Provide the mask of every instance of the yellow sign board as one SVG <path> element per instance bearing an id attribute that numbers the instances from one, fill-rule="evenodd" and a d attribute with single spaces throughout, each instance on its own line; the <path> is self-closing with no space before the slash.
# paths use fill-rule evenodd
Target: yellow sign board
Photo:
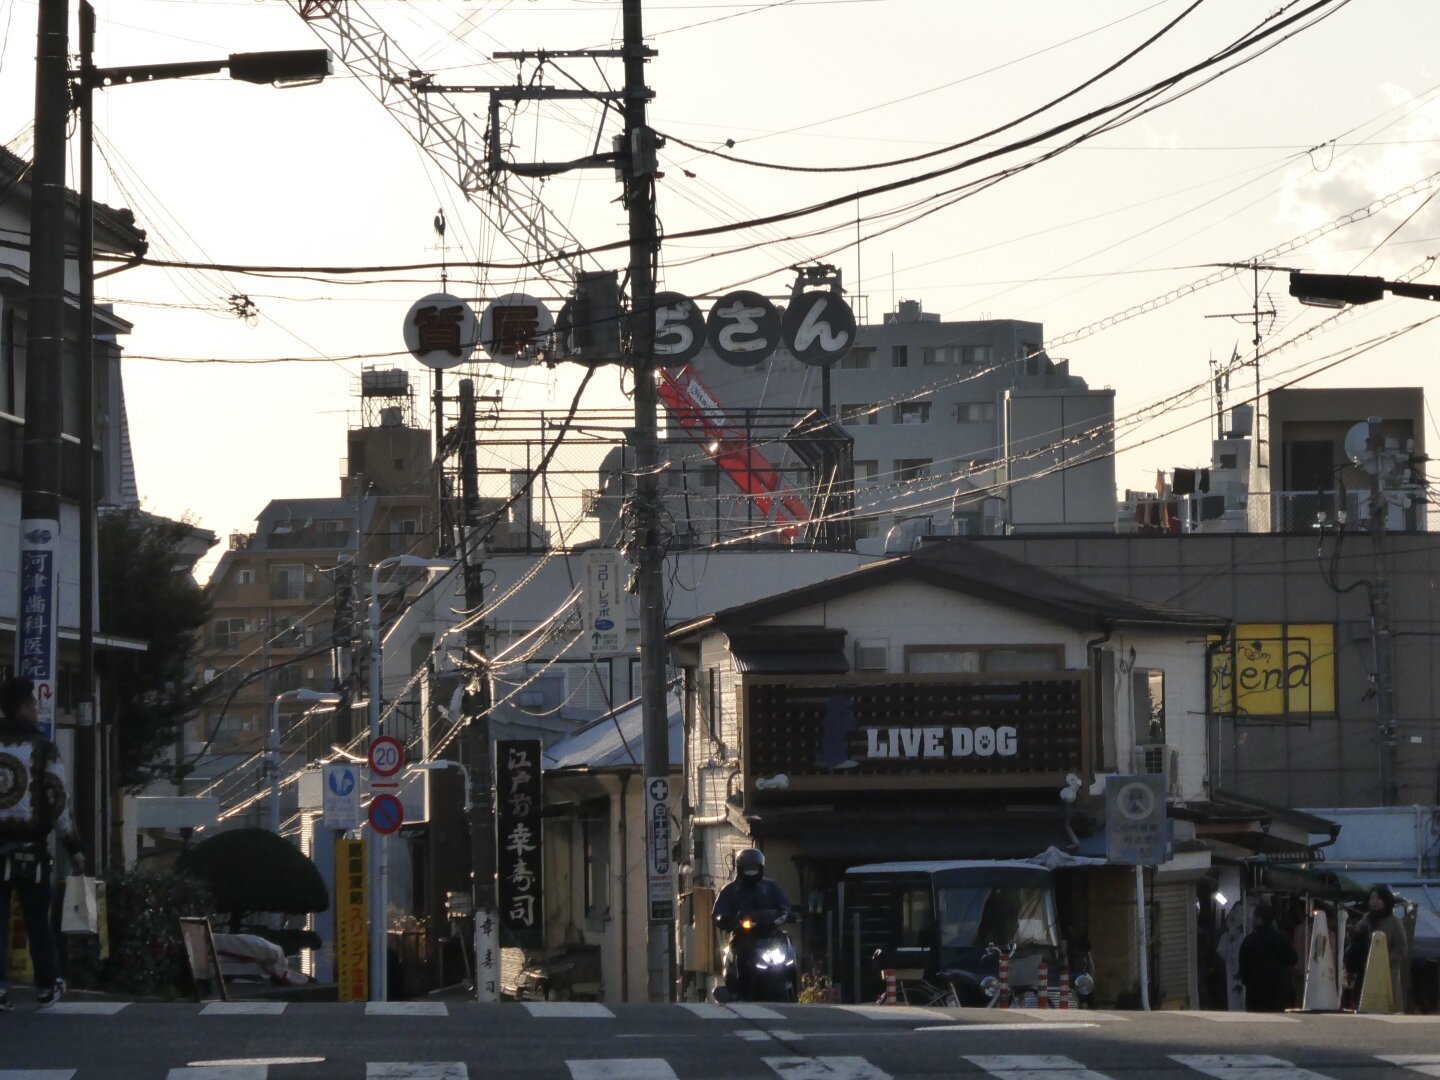
<path id="1" fill-rule="evenodd" d="M 339 1001 L 363 1001 L 368 999 L 368 930 L 365 856 L 363 839 L 337 839 L 335 849 L 336 973 Z"/>
<path id="2" fill-rule="evenodd" d="M 1209 695 L 1211 712 L 1240 717 L 1280 717 L 1335 713 L 1336 708 L 1335 630 L 1333 624 L 1239 624 L 1229 638 L 1210 638 Z"/>

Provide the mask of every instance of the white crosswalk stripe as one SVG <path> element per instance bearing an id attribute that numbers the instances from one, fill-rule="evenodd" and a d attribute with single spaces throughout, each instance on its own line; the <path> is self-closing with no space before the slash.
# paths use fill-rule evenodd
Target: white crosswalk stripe
<path id="1" fill-rule="evenodd" d="M 891 1076 L 859 1056 L 838 1056 L 798 1057 L 767 1057 L 762 1060 L 784 1080 L 892 1080 Z"/>
<path id="2" fill-rule="evenodd" d="M 229 1002 L 209 1002 L 200 1011 L 200 1016 L 265 1015 L 280 1015 L 285 1011 L 287 1003 L 283 1002 L 253 1001 L 233 1001 Z"/>
<path id="3" fill-rule="evenodd" d="M 67 1069 L 6 1070 L 0 1069 L 0 1080 L 72 1080 L 77 1070 Z"/>
<path id="4" fill-rule="evenodd" d="M 614 1019 L 614 1013 L 603 1004 L 592 1002 L 527 1002 L 523 1004 L 531 1015 L 538 1018 L 601 1019 Z"/>
<path id="5" fill-rule="evenodd" d="M 173 1068 L 168 1071 L 166 1080 L 267 1080 L 269 1066 L 261 1065 L 217 1065 Z"/>
<path id="6" fill-rule="evenodd" d="M 1000 1080 L 1047 1080 L 1052 1077 L 1061 1080 L 1109 1080 L 1104 1074 L 1092 1070 L 1070 1058 L 1058 1055 L 965 1055 L 965 1059 Z"/>
<path id="7" fill-rule="evenodd" d="M 468 1080 L 468 1070 L 463 1062 L 371 1062 L 367 1064 L 366 1080 Z"/>
<path id="8" fill-rule="evenodd" d="M 1172 1060 L 1203 1074 L 1223 1080 L 1329 1080 L 1325 1075 L 1302 1068 L 1282 1059 L 1265 1055 L 1242 1055 L 1171 1055 Z"/>
<path id="9" fill-rule="evenodd" d="M 1213 1022 L 1246 1024 L 1257 1023 L 1300 1023 L 1300 1017 L 1277 1013 L 1221 1012 L 1215 1011 L 1187 1011 L 1172 1014 L 1182 1016 L 1193 1017 Z"/>
<path id="10" fill-rule="evenodd" d="M 1379 1055 L 1379 1059 L 1393 1065 L 1400 1066 L 1422 1075 L 1440 1077 L 1440 1054 L 1418 1055 Z"/>
<path id="11" fill-rule="evenodd" d="M 782 1014 L 773 1009 L 757 1004 L 740 1003 L 732 1004 L 704 1003 L 680 1003 L 679 1007 L 702 1019 L 713 1020 L 779 1020 L 784 1018 Z"/>
<path id="12" fill-rule="evenodd" d="M 365 1015 L 372 1016 L 415 1017 L 420 1016 L 448 1016 L 448 1008 L 444 1002 L 409 1001 L 389 1002 L 372 1002 L 366 1004 Z"/>
<path id="13" fill-rule="evenodd" d="M 839 1005 L 832 1008 L 874 1020 L 885 1021 L 910 1021 L 926 1019 L 933 1020 L 944 1019 L 946 1014 L 938 1009 L 899 1005 L 891 1006 Z"/>
<path id="14" fill-rule="evenodd" d="M 104 1002 L 62 1001 L 50 1006 L 39 1009 L 36 1014 L 41 1016 L 72 1015 L 97 1015 L 112 1016 L 128 1008 L 129 1002 Z"/>
<path id="15" fill-rule="evenodd" d="M 583 1059 L 566 1061 L 573 1080 L 676 1080 L 677 1075 L 666 1060 L 659 1058 L 630 1058 L 626 1059 Z"/>

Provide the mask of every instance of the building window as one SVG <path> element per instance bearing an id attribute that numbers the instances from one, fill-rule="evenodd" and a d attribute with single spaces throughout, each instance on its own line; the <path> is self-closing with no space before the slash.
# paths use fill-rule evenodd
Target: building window
<path id="1" fill-rule="evenodd" d="M 881 640 L 857 640 L 855 644 L 855 654 L 854 669 L 855 673 L 868 672 L 884 672 L 888 670 L 888 642 Z"/>
<path id="2" fill-rule="evenodd" d="M 251 568 L 243 568 L 238 571 L 238 584 L 243 585 L 250 585 L 254 583 L 254 570 Z"/>
<path id="3" fill-rule="evenodd" d="M 895 474 L 898 481 L 910 481 L 922 479 L 929 476 L 932 463 L 932 459 L 926 458 L 904 458 L 895 460 Z"/>
<path id="4" fill-rule="evenodd" d="M 584 904 L 586 921 L 596 930 L 610 917 L 609 882 L 610 874 L 610 836 L 608 815 L 587 817 L 581 820 L 584 869 Z"/>
<path id="5" fill-rule="evenodd" d="M 961 363 L 967 365 L 982 365 L 987 366 L 992 363 L 992 345 L 970 345 L 962 346 L 960 352 Z"/>
<path id="6" fill-rule="evenodd" d="M 847 426 L 872 425 L 878 423 L 878 410 L 868 403 L 853 403 L 840 405 L 840 421 Z"/>
<path id="7" fill-rule="evenodd" d="M 908 345 L 893 345 L 891 348 L 891 366 L 895 368 L 902 368 L 908 366 Z"/>
<path id="8" fill-rule="evenodd" d="M 878 461 L 871 459 L 856 459 L 854 463 L 854 478 L 857 483 L 874 483 L 878 476 Z"/>
<path id="9" fill-rule="evenodd" d="M 1235 470 L 1238 466 L 1238 455 L 1235 453 L 1221 453 L 1219 456 L 1218 467 L 1223 470 Z"/>
<path id="10" fill-rule="evenodd" d="M 878 539 L 880 534 L 880 522 L 877 516 L 862 516 L 854 518 L 852 524 L 853 536 L 855 540 L 863 540 Z"/>
<path id="11" fill-rule="evenodd" d="M 215 620 L 213 629 L 212 642 L 213 647 L 217 649 L 224 649 L 236 645 L 247 632 L 245 618 L 222 618 Z"/>
<path id="12" fill-rule="evenodd" d="M 964 423 L 993 423 L 996 419 L 996 405 L 992 402 L 962 402 L 957 405 L 957 422 Z"/>
<path id="13" fill-rule="evenodd" d="M 292 564 L 272 566 L 270 573 L 270 588 L 271 600 L 299 600 L 305 598 L 305 570 L 303 565 Z"/>
<path id="14" fill-rule="evenodd" d="M 922 366 L 939 366 L 953 362 L 954 349 L 944 346 L 928 346 L 922 348 Z"/>
<path id="15" fill-rule="evenodd" d="M 894 406 L 894 422 L 901 424 L 919 424 L 928 423 L 930 415 L 931 404 L 927 401 L 917 401 L 913 402 L 900 402 Z"/>
<path id="16" fill-rule="evenodd" d="M 898 901 L 899 931 L 896 941 L 897 948 L 903 950 L 924 950 L 928 952 L 933 942 L 933 917 L 930 886 L 928 882 L 922 885 L 908 885 L 902 888 Z"/>
<path id="17" fill-rule="evenodd" d="M 719 686 L 719 670 L 710 667 L 706 673 L 706 685 L 702 695 L 705 722 L 710 738 L 717 742 L 721 741 L 722 726 L 721 715 L 721 696 Z"/>
<path id="18" fill-rule="evenodd" d="M 858 346 L 851 349 L 840 361 L 839 366 L 843 369 L 869 369 L 872 365 L 872 359 L 875 351 L 874 347 L 864 347 Z M 754 370 L 758 370 L 764 365 L 756 365 Z"/>
<path id="19" fill-rule="evenodd" d="M 1164 693 L 1164 671 L 1157 669 L 1135 669 L 1132 673 L 1132 695 L 1135 736 L 1137 743 L 1154 743 L 1163 744 L 1166 740 L 1166 723 Z"/>
<path id="20" fill-rule="evenodd" d="M 1064 650 L 1062 645 L 910 645 L 905 647 L 904 665 L 907 674 L 963 674 L 967 673 L 1004 674 L 1052 672 L 1062 670 Z"/>

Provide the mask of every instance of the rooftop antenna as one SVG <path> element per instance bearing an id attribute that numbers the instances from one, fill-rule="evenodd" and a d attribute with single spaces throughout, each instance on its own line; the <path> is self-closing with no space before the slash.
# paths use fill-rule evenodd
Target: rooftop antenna
<path id="1" fill-rule="evenodd" d="M 1278 315 L 1267 293 L 1264 300 L 1270 305 L 1267 309 L 1261 310 L 1260 272 L 1291 271 L 1295 269 L 1262 263 L 1257 260 L 1247 262 L 1210 264 L 1216 266 L 1250 270 L 1252 274 L 1252 308 L 1248 311 L 1205 315 L 1206 319 L 1227 318 L 1237 321 L 1246 320 L 1251 321 L 1253 329 L 1253 358 L 1255 394 L 1254 399 L 1255 421 L 1253 426 L 1256 460 L 1256 467 L 1264 467 L 1261 420 L 1262 412 L 1261 373 L 1261 345 L 1262 339 L 1261 318 L 1273 319 Z"/>

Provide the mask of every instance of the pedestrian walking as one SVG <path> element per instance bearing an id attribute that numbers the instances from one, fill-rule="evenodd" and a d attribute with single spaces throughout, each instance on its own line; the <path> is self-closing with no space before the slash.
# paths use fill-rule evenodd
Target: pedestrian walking
<path id="1" fill-rule="evenodd" d="M 1384 886 L 1376 886 L 1369 892 L 1368 903 L 1369 911 L 1361 923 L 1361 937 L 1368 954 L 1371 935 L 1377 932 L 1385 935 L 1386 939 L 1394 1012 L 1404 1013 L 1404 974 L 1409 966 L 1408 942 L 1403 923 L 1394 913 L 1396 900 L 1392 892 Z M 1364 977 L 1374 977 L 1375 973 L 1364 970 Z"/>
<path id="2" fill-rule="evenodd" d="M 1260 904 L 1254 911 L 1254 929 L 1243 939 L 1239 959 L 1239 973 L 1246 990 L 1245 1000 L 1246 1012 L 1281 1012 L 1291 1003 L 1291 971 L 1299 959 L 1290 938 L 1275 927 L 1274 913 L 1268 905 Z"/>
<path id="3" fill-rule="evenodd" d="M 51 922 L 51 864 L 48 840 L 54 829 L 69 852 L 72 870 L 84 874 L 85 862 L 69 807 L 63 766 L 58 749 L 37 727 L 37 706 L 32 679 L 13 676 L 0 685 L 0 917 L 0 1012 L 12 1009 L 9 978 L 11 893 L 18 896 L 27 931 L 39 1005 L 48 1006 L 63 996 L 66 987 L 60 975 L 55 932 Z"/>

